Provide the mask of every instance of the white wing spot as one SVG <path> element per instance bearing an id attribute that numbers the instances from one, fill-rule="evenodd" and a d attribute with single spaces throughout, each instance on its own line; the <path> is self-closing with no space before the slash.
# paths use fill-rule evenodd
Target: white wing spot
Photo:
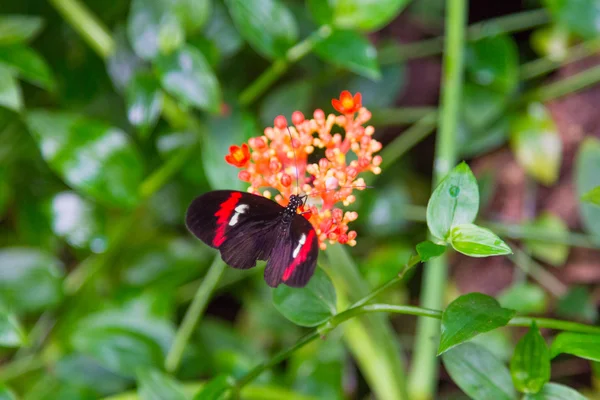
<path id="1" fill-rule="evenodd" d="M 306 235 L 304 234 L 302 234 L 301 238 L 300 236 L 299 242 L 296 248 L 294 249 L 293 254 L 293 258 L 296 258 L 299 253 L 301 248 L 302 248 L 303 244 L 305 244 L 306 240 Z"/>
<path id="2" fill-rule="evenodd" d="M 245 213 L 249 207 L 248 205 L 244 204 L 240 204 L 234 209 L 235 213 L 229 222 L 229 226 L 234 226 L 238 221 L 239 215 Z"/>

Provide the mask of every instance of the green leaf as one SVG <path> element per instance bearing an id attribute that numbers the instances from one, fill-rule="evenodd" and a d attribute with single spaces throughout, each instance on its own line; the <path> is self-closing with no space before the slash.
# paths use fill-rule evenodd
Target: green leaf
<path id="1" fill-rule="evenodd" d="M 516 394 L 511 379 L 510 373 L 503 363 L 499 360 L 490 352 L 484 348 L 473 343 L 465 343 L 445 353 L 442 357 L 445 368 L 452 379 L 469 397 L 475 400 L 512 400 L 516 398 Z"/>
<path id="2" fill-rule="evenodd" d="M 600 186 L 598 186 L 585 193 L 581 196 L 581 200 L 585 202 L 586 202 L 600 206 Z"/>
<path id="3" fill-rule="evenodd" d="M 113 35 L 114 47 L 113 51 L 107 59 L 106 66 L 108 74 L 115 88 L 120 92 L 125 92 L 136 72 L 142 68 L 143 61 L 135 54 L 131 48 L 125 33 L 124 29 L 117 29 Z"/>
<path id="4" fill-rule="evenodd" d="M 225 2 L 235 25 L 240 33 L 251 46 L 260 54 L 266 58 L 271 59 L 283 57 L 288 49 L 297 41 L 298 31 L 296 22 L 292 13 L 283 2 L 276 0 L 226 0 Z"/>
<path id="5" fill-rule="evenodd" d="M 581 319 L 589 322 L 593 322 L 597 319 L 598 313 L 591 292 L 586 287 L 580 286 L 571 287 L 566 294 L 559 299 L 556 309 L 557 315 L 569 319 Z"/>
<path id="6" fill-rule="evenodd" d="M 575 179 L 577 197 L 580 198 L 588 192 L 600 185 L 600 175 L 596 172 L 600 170 L 600 140 L 590 137 L 584 140 L 579 149 L 576 157 L 575 166 Z M 582 222 L 586 231 L 596 236 L 600 236 L 600 208 L 594 205 L 579 201 Z"/>
<path id="7" fill-rule="evenodd" d="M 302 288 L 292 288 L 285 285 L 278 286 L 273 292 L 273 302 L 278 311 L 291 321 L 300 326 L 313 327 L 325 322 L 327 319 L 336 314 L 336 294 L 332 281 L 322 269 L 317 268 L 314 275 L 306 286 Z"/>
<path id="8" fill-rule="evenodd" d="M 12 71 L 3 64 L 0 64 L 0 107 L 5 107 L 14 111 L 20 111 L 23 107 L 23 98 L 20 86 Z"/>
<path id="9" fill-rule="evenodd" d="M 155 59 L 155 63 L 163 88 L 183 103 L 216 113 L 220 109 L 221 101 L 221 92 L 217 78 L 204 57 L 200 51 L 193 47 L 189 46 L 184 46 L 177 51 L 166 55 L 161 55 Z"/>
<path id="10" fill-rule="evenodd" d="M 93 359 L 87 356 L 77 353 L 71 353 L 71 354 L 63 356 L 53 365 L 53 374 L 59 381 L 66 382 L 77 387 L 88 388 L 93 388 L 96 396 L 101 395 L 105 396 L 116 393 L 122 392 L 131 386 L 131 381 L 112 372 L 104 368 Z"/>
<path id="11" fill-rule="evenodd" d="M 240 145 L 250 137 L 257 136 L 258 130 L 257 124 L 252 114 L 247 112 L 242 111 L 235 109 L 227 116 L 222 117 L 214 116 L 207 123 L 207 127 L 208 131 L 204 138 L 202 149 L 202 160 L 207 178 L 210 184 L 212 189 L 246 189 L 248 184 L 237 179 L 239 170 L 235 167 L 226 163 L 224 158 L 229 152 L 229 147 L 233 144 Z"/>
<path id="12" fill-rule="evenodd" d="M 486 129 L 490 123 L 496 120 L 503 112 L 509 97 L 507 94 L 501 92 L 482 85 L 466 82 L 464 85 L 463 102 L 462 109 L 463 107 L 464 120 L 469 129 L 475 134 L 482 130 L 482 135 L 489 135 Z"/>
<path id="13" fill-rule="evenodd" d="M 550 364 L 549 351 L 543 337 L 534 321 L 528 332 L 521 339 L 517 344 L 515 351 L 510 364 L 510 369 L 514 385 L 520 392 L 529 393 L 538 393 L 542 388 L 550 379 Z"/>
<path id="14" fill-rule="evenodd" d="M 562 332 L 556 336 L 550 348 L 550 357 L 553 358 L 562 353 L 570 354 L 575 356 L 594 361 L 600 361 L 600 335 L 585 334 L 570 332 Z"/>
<path id="15" fill-rule="evenodd" d="M 379 30 L 393 20 L 409 2 L 408 0 L 380 0 L 376 1 L 366 0 L 331 0 L 324 2 L 317 0 L 309 0 L 308 5 L 313 17 L 321 24 L 332 24 L 339 28 L 348 29 L 357 29 L 369 31 Z"/>
<path id="16" fill-rule="evenodd" d="M 0 303 L 17 313 L 24 312 L 35 312 L 50 309 L 58 305 L 63 297 L 62 282 L 63 272 L 61 263 L 50 254 L 34 248 L 21 248 L 15 247 L 0 250 Z"/>
<path id="17" fill-rule="evenodd" d="M 513 310 L 502 308 L 494 298 L 480 293 L 471 293 L 459 297 L 448 305 L 442 316 L 441 331 L 441 338 L 438 350 L 438 355 L 441 354 L 455 346 L 472 338 L 481 333 L 490 331 L 499 327 L 507 325 L 516 312 Z"/>
<path id="18" fill-rule="evenodd" d="M 466 53 L 465 68 L 470 81 L 508 95 L 515 90 L 519 77 L 519 70 L 518 50 L 515 42 L 509 35 L 497 35 L 488 37 L 469 43 Z"/>
<path id="19" fill-rule="evenodd" d="M 575 390 L 569 387 L 560 384 L 552 383 L 548 383 L 544 385 L 541 391 L 535 394 L 528 394 L 523 397 L 523 400 L 588 400 L 587 398 Z"/>
<path id="20" fill-rule="evenodd" d="M 397 98 L 402 95 L 407 84 L 408 78 L 407 68 L 405 64 L 381 65 L 381 78 L 377 81 L 361 76 L 352 76 L 345 86 L 346 89 L 352 93 L 360 92 L 362 96 L 362 102 L 367 105 L 372 109 L 378 109 L 393 106 Z"/>
<path id="21" fill-rule="evenodd" d="M 478 211 L 479 203 L 479 193 L 477 182 L 468 165 L 464 161 L 457 166 L 441 181 L 432 194 L 427 205 L 427 224 L 429 229 L 434 236 L 442 240 L 447 241 L 449 237 L 452 227 L 461 224 L 467 224 L 474 221 Z"/>
<path id="22" fill-rule="evenodd" d="M 127 95 L 126 99 L 128 120 L 134 126 L 138 127 L 142 137 L 145 138 L 150 134 L 152 129 L 158 121 L 162 109 L 163 95 L 158 83 L 153 75 L 145 73 L 138 73 L 129 84 L 127 88 Z"/>
<path id="23" fill-rule="evenodd" d="M 600 33 L 600 26 L 598 22 L 600 19 L 600 6 L 596 0 L 544 0 L 554 19 L 559 25 L 566 26 L 572 32 L 586 39 L 592 39 L 597 37 Z"/>
<path id="24" fill-rule="evenodd" d="M 6 45 L 25 42 L 36 36 L 43 27 L 43 19 L 37 16 L 23 15 L 18 15 L 17 14 L 0 16 L 0 45 Z"/>
<path id="25" fill-rule="evenodd" d="M 137 369 L 141 367 L 162 367 L 163 354 L 158 344 L 147 336 L 129 329 L 105 326 L 99 327 L 80 328 L 71 335 L 71 343 L 76 350 L 93 358 L 106 368 L 127 377 L 134 377 Z"/>
<path id="26" fill-rule="evenodd" d="M 19 347 L 27 345 L 28 340 L 26 335 L 17 318 L 14 314 L 8 312 L 4 307 L 0 306 L 0 347 Z M 0 399 L 2 399 L 1 394 L 0 395 Z"/>
<path id="27" fill-rule="evenodd" d="M 205 385 L 202 388 L 194 397 L 194 400 L 225 400 L 230 398 L 230 390 L 232 386 L 230 377 L 222 374 L 211 380 Z"/>
<path id="28" fill-rule="evenodd" d="M 13 391 L 7 386 L 6 386 L 2 383 L 0 383 L 0 400 L 18 400 L 18 399 Z"/>
<path id="29" fill-rule="evenodd" d="M 261 121 L 265 126 L 273 125 L 275 117 L 279 115 L 290 116 L 295 111 L 302 111 L 304 115 L 308 115 L 314 85 L 311 81 L 303 80 L 299 80 L 281 85 L 270 92 L 263 101 L 260 108 L 260 113 Z"/>
<path id="30" fill-rule="evenodd" d="M 72 187 L 104 203 L 114 206 L 132 207 L 138 203 L 138 187 L 141 182 L 143 170 L 142 160 L 137 150 L 131 143 L 125 133 L 100 121 L 89 120 L 74 114 L 43 111 L 34 111 L 27 114 L 26 122 L 41 151 L 42 156 L 53 170 L 58 174 Z"/>
<path id="31" fill-rule="evenodd" d="M 525 244 L 533 256 L 545 262 L 557 267 L 564 265 L 569 255 L 569 245 L 555 243 L 551 244 L 534 240 L 526 240 Z M 558 217 L 549 212 L 543 212 L 533 221 L 527 225 L 535 229 L 556 233 L 558 235 L 567 236 L 569 231 L 568 226 Z"/>
<path id="32" fill-rule="evenodd" d="M 528 107 L 526 112 L 514 117 L 511 123 L 511 147 L 519 163 L 531 176 L 544 185 L 549 186 L 555 183 L 559 176 L 562 154 L 562 144 L 556 127 L 549 113 L 543 105 L 538 103 L 532 103 Z"/>
<path id="33" fill-rule="evenodd" d="M 11 185 L 9 173 L 7 167 L 0 166 L 0 218 L 3 217 L 11 200 L 13 196 L 13 190 Z"/>
<path id="34" fill-rule="evenodd" d="M 355 31 L 347 30 L 343 31 L 335 31 L 328 37 L 317 43 L 314 49 L 315 53 L 324 60 L 332 64 L 346 69 L 373 80 L 377 80 L 381 78 L 381 73 L 377 59 L 377 50 L 369 41 L 366 37 Z"/>
<path id="35" fill-rule="evenodd" d="M 447 247 L 443 245 L 439 245 L 434 243 L 430 241 L 424 241 L 417 244 L 416 247 L 417 252 L 422 262 L 425 262 L 438 257 L 442 255 L 446 251 Z"/>
<path id="36" fill-rule="evenodd" d="M 138 391 L 139 400 L 185 400 L 188 398 L 185 394 L 180 384 L 172 378 L 168 376 L 156 369 L 143 368 L 137 371 Z"/>
<path id="37" fill-rule="evenodd" d="M 105 251 L 108 245 L 108 241 L 105 224 L 105 217 L 97 206 L 86 199 L 73 192 L 67 192 L 57 193 L 50 201 L 51 228 L 56 235 L 65 239 L 72 247 L 89 249 L 95 253 L 101 253 Z"/>
<path id="38" fill-rule="evenodd" d="M 211 0 L 175 0 L 173 7 L 173 11 L 181 22 L 184 28 L 187 33 L 194 33 L 200 30 L 205 24 L 209 18 L 209 15 L 212 18 L 211 12 L 212 4 Z"/>
<path id="39" fill-rule="evenodd" d="M 506 289 L 498 296 L 498 300 L 501 305 L 506 308 L 513 309 L 520 313 L 527 314 L 539 314 L 543 313 L 547 310 L 548 300 L 546 293 L 539 285 L 524 282 L 522 283 L 517 283 Z"/>
<path id="40" fill-rule="evenodd" d="M 484 257 L 500 255 L 513 254 L 509 246 L 491 231 L 473 224 L 463 224 L 453 227 L 451 232 L 450 243 L 455 250 L 466 255 L 473 257 Z"/>
<path id="41" fill-rule="evenodd" d="M 220 54 L 224 58 L 231 57 L 240 50 L 244 43 L 242 38 L 236 29 L 224 5 L 220 2 L 214 2 L 212 13 L 204 29 L 204 34 L 207 39 L 214 43 Z"/>
<path id="42" fill-rule="evenodd" d="M 183 26 L 173 10 L 173 2 L 166 0 L 132 0 L 127 26 L 127 34 L 130 42 L 136 54 L 141 58 L 148 60 L 152 60 L 162 51 L 170 52 L 176 49 L 185 43 L 185 34 Z"/>
<path id="43" fill-rule="evenodd" d="M 36 52 L 30 48 L 19 44 L 7 46 L 0 46 L 0 63 L 15 71 L 21 78 L 48 90 L 53 90 L 55 86 L 54 78 L 45 60 Z"/>

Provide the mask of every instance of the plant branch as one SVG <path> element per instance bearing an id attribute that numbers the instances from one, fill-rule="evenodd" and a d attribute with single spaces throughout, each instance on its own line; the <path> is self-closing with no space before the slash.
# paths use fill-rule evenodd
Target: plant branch
<path id="1" fill-rule="evenodd" d="M 600 82 L 600 66 L 593 67 L 566 78 L 546 85 L 541 86 L 528 92 L 523 95 L 521 104 L 536 101 L 543 102 L 555 99 L 580 90 L 587 88 Z"/>

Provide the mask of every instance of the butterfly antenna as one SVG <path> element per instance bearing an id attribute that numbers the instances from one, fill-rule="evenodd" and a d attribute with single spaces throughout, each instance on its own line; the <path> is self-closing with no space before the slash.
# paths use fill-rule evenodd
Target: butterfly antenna
<path id="1" fill-rule="evenodd" d="M 289 135 L 290 137 L 290 145 L 291 145 L 294 157 L 295 167 L 296 175 L 296 179 L 298 192 L 300 191 L 299 182 L 299 177 L 298 164 L 295 151 L 293 144 L 293 138 L 290 131 L 289 127 L 286 127 Z"/>

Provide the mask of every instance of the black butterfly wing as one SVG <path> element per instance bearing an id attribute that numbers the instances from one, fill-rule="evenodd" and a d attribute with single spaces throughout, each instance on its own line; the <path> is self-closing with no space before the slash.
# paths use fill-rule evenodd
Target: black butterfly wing
<path id="1" fill-rule="evenodd" d="M 210 246 L 219 249 L 223 260 L 229 265 L 235 268 L 246 269 L 254 266 L 257 259 L 266 260 L 270 255 L 276 240 L 276 231 L 275 227 L 280 219 L 280 214 L 285 209 L 273 201 L 261 196 L 239 191 L 213 191 L 200 196 L 194 200 L 188 209 L 186 217 L 186 225 L 193 234 Z"/>
<path id="2" fill-rule="evenodd" d="M 310 222 L 300 215 L 295 215 L 289 228 L 286 229 L 276 236 L 276 240 L 265 270 L 265 280 L 269 286 L 276 287 L 281 283 L 285 284 L 292 287 L 304 287 L 313 275 L 316 265 L 319 247 L 316 233 Z"/>

